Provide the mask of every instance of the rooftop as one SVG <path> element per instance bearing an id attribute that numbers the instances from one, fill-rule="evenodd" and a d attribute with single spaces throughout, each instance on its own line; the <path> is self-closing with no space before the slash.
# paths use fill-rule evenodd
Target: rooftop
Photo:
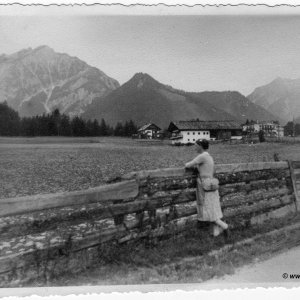
<path id="1" fill-rule="evenodd" d="M 148 127 L 153 126 L 157 128 L 159 130 L 161 130 L 161 128 L 160 128 L 156 125 L 153 123 L 149 123 L 147 124 L 146 124 L 139 128 L 138 131 L 143 131 L 147 129 Z"/>
<path id="2" fill-rule="evenodd" d="M 171 122 L 169 126 L 169 131 L 173 131 L 177 129 L 180 130 L 203 130 L 222 129 L 229 129 L 236 130 L 241 129 L 241 125 L 236 121 L 231 120 L 219 121 L 209 121 L 194 120 L 190 121 L 181 121 Z"/>

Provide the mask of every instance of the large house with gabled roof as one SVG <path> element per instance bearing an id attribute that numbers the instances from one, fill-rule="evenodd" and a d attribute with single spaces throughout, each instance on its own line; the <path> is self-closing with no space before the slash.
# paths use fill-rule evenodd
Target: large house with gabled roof
<path id="1" fill-rule="evenodd" d="M 177 143 L 184 144 L 195 143 L 196 140 L 201 139 L 213 140 L 236 139 L 242 139 L 242 127 L 238 122 L 234 121 L 209 121 L 193 120 L 191 121 L 185 121 L 171 122 L 168 128 L 168 130 L 171 134 L 172 145 Z"/>
<path id="2" fill-rule="evenodd" d="M 153 139 L 159 137 L 159 134 L 161 130 L 162 129 L 155 124 L 153 123 L 149 123 L 144 125 L 138 129 L 138 137 L 140 138 Z"/>

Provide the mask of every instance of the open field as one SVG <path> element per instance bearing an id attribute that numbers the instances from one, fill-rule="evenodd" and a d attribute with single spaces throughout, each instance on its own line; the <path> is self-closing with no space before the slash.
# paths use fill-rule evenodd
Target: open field
<path id="1" fill-rule="evenodd" d="M 170 146 L 168 141 L 146 141 L 123 138 L 107 138 L 4 138 L 0 138 L 0 176 L 1 180 L 0 191 L 0 198 L 12 197 L 43 193 L 49 193 L 84 189 L 100 185 L 110 179 L 132 171 L 140 170 L 183 166 L 185 162 L 191 160 L 195 155 L 194 146 L 185 146 L 179 147 Z M 278 153 L 281 160 L 291 159 L 300 160 L 300 144 L 268 143 L 250 145 L 244 144 L 239 145 L 219 144 L 211 145 L 210 152 L 213 156 L 216 164 L 242 162 L 273 161 L 273 153 Z"/>

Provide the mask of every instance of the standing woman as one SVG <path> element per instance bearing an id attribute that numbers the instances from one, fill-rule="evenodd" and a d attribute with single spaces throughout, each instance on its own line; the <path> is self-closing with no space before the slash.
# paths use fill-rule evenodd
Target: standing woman
<path id="1" fill-rule="evenodd" d="M 199 155 L 191 161 L 185 164 L 185 168 L 197 168 L 199 173 L 199 177 L 197 179 L 197 201 L 198 221 L 208 221 L 214 223 L 213 234 L 215 236 L 219 235 L 224 230 L 224 234 L 228 235 L 228 224 L 227 224 L 221 220 L 223 216 L 220 203 L 220 199 L 218 189 L 219 183 L 217 179 L 213 177 L 214 173 L 214 162 L 212 157 L 207 151 L 209 147 L 209 142 L 206 140 L 197 140 L 195 146 L 196 146 L 196 150 Z"/>

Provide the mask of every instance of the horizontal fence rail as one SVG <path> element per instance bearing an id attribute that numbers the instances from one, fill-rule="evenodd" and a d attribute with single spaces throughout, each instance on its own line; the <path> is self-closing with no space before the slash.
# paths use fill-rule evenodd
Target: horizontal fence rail
<path id="1" fill-rule="evenodd" d="M 120 200 L 137 197 L 138 191 L 138 185 L 135 180 L 131 180 L 118 183 L 102 186 L 81 191 L 71 192 L 52 194 L 29 196 L 14 198 L 0 199 L 0 217 L 20 214 L 53 208 L 65 207 L 75 205 L 87 204 L 106 201 Z"/>
<path id="2" fill-rule="evenodd" d="M 132 172 L 113 180 L 111 184 L 76 192 L 29 196 L 16 198 L 0 199 L 0 281 L 6 282 L 9 276 L 26 280 L 35 276 L 26 274 L 35 267 L 37 259 L 40 269 L 41 262 L 48 265 L 57 260 L 73 260 L 79 269 L 78 260 L 83 260 L 79 253 L 83 253 L 90 258 L 81 263 L 86 266 L 93 263 L 98 247 L 108 242 L 123 243 L 135 240 L 172 236 L 194 226 L 197 221 L 196 194 L 196 170 L 180 168 L 163 169 Z M 215 175 L 220 181 L 219 192 L 224 218 L 235 227 L 260 223 L 270 218 L 283 216 L 288 213 L 295 213 L 298 208 L 297 182 L 300 166 L 300 162 L 281 162 L 268 162 L 216 165 Z M 20 270 L 15 275 L 11 275 L 15 269 Z"/>

